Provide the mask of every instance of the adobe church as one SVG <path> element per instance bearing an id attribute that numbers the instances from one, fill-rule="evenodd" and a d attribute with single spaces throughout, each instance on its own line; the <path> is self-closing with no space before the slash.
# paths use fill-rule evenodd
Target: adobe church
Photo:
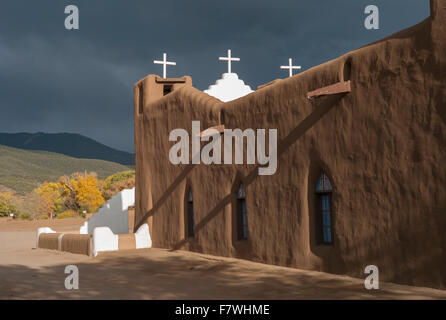
<path id="1" fill-rule="evenodd" d="M 417 25 L 286 79 L 277 80 L 253 90 L 247 86 L 230 71 L 205 92 L 193 88 L 191 77 L 171 78 L 149 75 L 134 85 L 134 106 L 136 169 L 135 230 L 144 223 L 148 222 L 154 247 L 188 250 L 220 256 L 235 257 L 264 263 L 366 278 L 364 270 L 367 265 L 377 265 L 381 281 L 446 289 L 446 0 L 431 0 L 431 16 Z M 169 149 L 176 143 L 169 140 L 169 133 L 178 127 L 190 132 L 193 120 L 201 121 L 201 129 L 278 129 L 277 170 L 274 175 L 259 175 L 256 164 L 172 164 L 169 160 Z M 225 81 L 231 81 L 239 95 L 234 97 L 223 96 L 219 92 Z"/>

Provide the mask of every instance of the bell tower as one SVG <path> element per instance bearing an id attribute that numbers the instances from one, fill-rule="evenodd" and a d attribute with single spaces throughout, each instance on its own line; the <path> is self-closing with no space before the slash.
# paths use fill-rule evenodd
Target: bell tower
<path id="1" fill-rule="evenodd" d="M 134 93 L 135 121 L 137 116 L 144 114 L 144 107 L 150 103 L 159 99 L 184 86 L 192 86 L 192 80 L 190 76 L 185 76 L 181 78 L 162 78 L 156 75 L 151 74 L 145 78 L 137 82 L 134 86 Z"/>

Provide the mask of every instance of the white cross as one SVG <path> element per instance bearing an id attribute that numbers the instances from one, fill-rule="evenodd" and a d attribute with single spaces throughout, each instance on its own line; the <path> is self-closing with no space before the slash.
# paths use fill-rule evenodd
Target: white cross
<path id="1" fill-rule="evenodd" d="M 289 58 L 289 65 L 287 66 L 282 66 L 279 68 L 284 69 L 289 69 L 289 77 L 292 77 L 293 75 L 293 71 L 294 69 L 297 70 L 301 69 L 301 66 L 293 66 L 292 64 L 292 60 L 293 59 Z"/>
<path id="2" fill-rule="evenodd" d="M 163 53 L 163 61 L 154 60 L 154 64 L 162 64 L 163 66 L 163 78 L 167 78 L 167 71 L 166 69 L 167 65 L 176 65 L 176 62 L 169 62 L 167 61 L 167 57 L 166 53 Z"/>
<path id="3" fill-rule="evenodd" d="M 231 62 L 234 61 L 240 61 L 240 58 L 232 58 L 231 55 L 231 51 L 232 50 L 228 49 L 228 56 L 226 57 L 219 57 L 219 60 L 222 61 L 228 61 L 228 73 L 232 73 L 231 70 Z"/>

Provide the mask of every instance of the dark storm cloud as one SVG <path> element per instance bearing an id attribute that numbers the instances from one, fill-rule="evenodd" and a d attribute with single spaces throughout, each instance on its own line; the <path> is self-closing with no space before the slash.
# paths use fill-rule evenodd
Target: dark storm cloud
<path id="1" fill-rule="evenodd" d="M 218 56 L 225 55 L 227 49 L 232 48 L 234 56 L 241 57 L 241 62 L 234 64 L 233 69 L 252 88 L 287 74 L 278 67 L 292 57 L 304 70 L 421 21 L 429 15 L 428 0 L 349 0 L 267 1 L 263 0 L 213 1 L 209 0 L 171 1 L 79 1 L 42 0 L 33 1 L 3 0 L 0 5 L 0 132 L 72 132 L 84 134 L 116 148 L 133 152 L 132 84 L 149 73 L 161 74 L 161 67 L 152 64 L 153 59 L 161 59 L 163 52 L 167 52 L 169 60 L 177 62 L 177 66 L 168 68 L 168 76 L 192 75 L 194 86 L 202 90 L 215 82 L 226 69 L 225 64 L 218 62 Z M 368 31 L 363 27 L 364 9 L 369 3 L 380 7 L 380 30 Z M 64 7 L 70 4 L 78 5 L 80 13 L 80 31 L 67 31 L 64 27 Z"/>

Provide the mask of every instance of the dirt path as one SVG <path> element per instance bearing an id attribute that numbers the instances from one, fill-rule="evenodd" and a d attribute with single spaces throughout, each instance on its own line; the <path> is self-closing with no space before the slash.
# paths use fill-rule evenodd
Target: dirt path
<path id="1" fill-rule="evenodd" d="M 260 264 L 242 260 L 218 257 L 182 251 L 172 251 L 161 249 L 150 249 L 123 251 L 103 254 L 95 258 L 35 248 L 35 222 L 5 225 L 6 222 L 0 222 L 0 299 L 193 299 L 446 299 L 446 291 L 382 283 L 380 290 L 369 291 L 364 288 L 363 280 L 323 273 Z M 65 277 L 64 270 L 69 263 L 79 267 L 80 286 L 79 290 L 66 290 L 64 286 Z M 83 222 L 72 220 L 53 227 L 60 231 L 74 229 Z"/>
<path id="2" fill-rule="evenodd" d="M 50 227 L 55 230 L 59 231 L 68 232 L 78 232 L 82 224 L 88 219 L 81 218 L 77 218 L 38 220 L 34 220 L 30 221 L 17 219 L 6 218 L 2 217 L 0 220 L 0 231 L 37 231 L 38 228 L 43 227 Z"/>

